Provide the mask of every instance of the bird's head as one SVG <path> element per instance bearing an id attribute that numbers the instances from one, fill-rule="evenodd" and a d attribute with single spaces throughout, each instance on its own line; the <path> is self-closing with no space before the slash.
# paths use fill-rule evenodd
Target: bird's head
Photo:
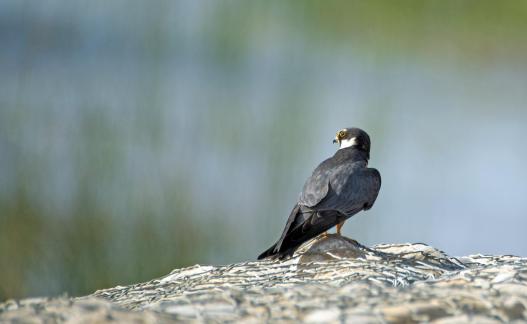
<path id="1" fill-rule="evenodd" d="M 333 143 L 338 143 L 340 149 L 351 147 L 355 147 L 369 153 L 371 144 L 369 136 L 366 132 L 358 128 L 345 128 L 338 131 L 334 140 L 333 139 Z"/>

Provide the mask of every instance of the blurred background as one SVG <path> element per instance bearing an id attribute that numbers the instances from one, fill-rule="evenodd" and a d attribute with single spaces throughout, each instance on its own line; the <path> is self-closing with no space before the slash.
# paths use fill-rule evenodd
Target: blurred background
<path id="1" fill-rule="evenodd" d="M 197 264 L 223 264 L 253 259 L 277 239 L 304 182 L 316 165 L 337 150 L 331 142 L 337 129 L 356 125 L 368 131 L 373 143 L 370 165 L 379 169 L 384 182 L 376 206 L 347 222 L 343 232 L 367 245 L 402 242 L 425 242 L 456 256 L 474 253 L 527 255 L 527 41 L 527 1 L 389 1 L 101 1 L 0 1 L 0 299 L 59 294 L 82 295 L 97 289 L 143 281 L 167 274 L 173 269 Z"/>

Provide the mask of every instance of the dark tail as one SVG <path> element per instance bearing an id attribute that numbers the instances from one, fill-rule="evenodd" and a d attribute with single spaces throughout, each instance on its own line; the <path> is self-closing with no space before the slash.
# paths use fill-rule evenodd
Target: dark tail
<path id="1" fill-rule="evenodd" d="M 279 240 L 275 244 L 258 256 L 258 260 L 265 258 L 282 259 L 292 256 L 297 248 L 306 241 L 313 238 L 334 226 L 349 217 L 337 210 L 315 210 L 308 207 L 296 205 L 293 209 L 286 225 Z"/>
<path id="2" fill-rule="evenodd" d="M 285 227 L 279 240 L 268 249 L 259 255 L 257 259 L 259 260 L 270 257 L 281 259 L 283 259 L 293 254 L 296 247 L 289 248 L 283 249 L 282 244 L 288 233 L 300 209 L 300 205 L 296 205 L 291 212 Z"/>
<path id="3" fill-rule="evenodd" d="M 275 245 L 274 243 L 271 247 L 259 255 L 257 259 L 260 260 L 271 256 L 275 254 L 276 243 Z"/>
<path id="4" fill-rule="evenodd" d="M 296 250 L 297 246 L 288 249 L 283 251 L 276 251 L 276 244 L 275 244 L 261 254 L 259 255 L 257 259 L 259 260 L 267 258 L 270 258 L 271 260 L 280 259 L 278 260 L 284 259 L 293 255 L 295 250 Z"/>

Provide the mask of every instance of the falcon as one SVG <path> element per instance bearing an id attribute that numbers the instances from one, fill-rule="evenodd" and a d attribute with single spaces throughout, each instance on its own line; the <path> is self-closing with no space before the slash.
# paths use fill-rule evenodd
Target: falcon
<path id="1" fill-rule="evenodd" d="M 295 250 L 304 242 L 323 233 L 336 226 L 337 235 L 341 235 L 341 228 L 346 220 L 361 211 L 370 209 L 374 204 L 381 186 L 381 177 L 379 171 L 373 168 L 368 168 L 371 142 L 368 133 L 358 128 L 346 128 L 337 132 L 334 142 L 339 144 L 339 148 L 335 154 L 321 163 L 307 180 L 297 202 L 291 212 L 281 236 L 277 242 L 259 256 L 258 259 L 271 258 L 281 259 L 292 256 Z"/>

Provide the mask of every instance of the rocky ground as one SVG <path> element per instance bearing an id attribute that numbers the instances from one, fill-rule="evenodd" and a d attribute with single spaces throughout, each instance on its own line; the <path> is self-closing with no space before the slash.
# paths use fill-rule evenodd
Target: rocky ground
<path id="1" fill-rule="evenodd" d="M 324 238 L 319 238 L 305 245 L 294 258 L 286 261 L 256 261 L 220 266 L 196 266 L 175 270 L 167 276 L 144 283 L 101 290 L 89 296 L 77 298 L 45 298 L 8 301 L 0 305 L 0 322 L 44 323 L 65 322 L 174 322 L 298 322 L 407 323 L 418 322 L 455 323 L 472 321 L 476 323 L 527 322 L 527 259 L 513 256 L 491 256 L 477 255 L 455 258 L 424 244 L 388 244 L 367 248 L 354 241 L 334 235 Z"/>

